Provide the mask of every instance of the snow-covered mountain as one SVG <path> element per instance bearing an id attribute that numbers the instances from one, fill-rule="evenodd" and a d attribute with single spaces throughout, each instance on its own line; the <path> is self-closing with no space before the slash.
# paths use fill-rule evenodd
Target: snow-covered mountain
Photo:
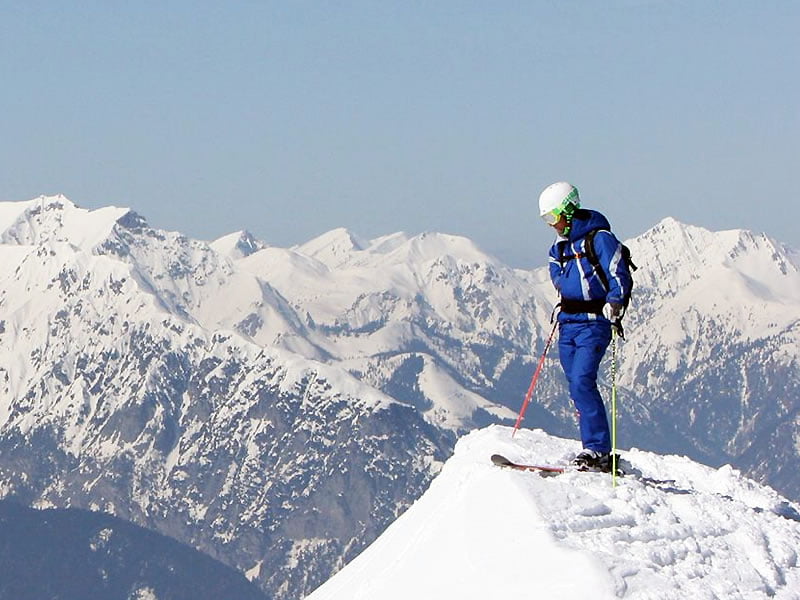
<path id="1" fill-rule="evenodd" d="M 462 237 L 433 233 L 411 236 L 398 233 L 367 241 L 341 228 L 294 248 L 276 248 L 241 231 L 209 244 L 150 227 L 137 213 L 121 208 L 82 210 L 61 196 L 0 205 L 0 492 L 32 505 L 101 509 L 171 536 L 247 573 L 273 598 L 299 598 L 352 558 L 425 489 L 461 433 L 480 426 L 514 419 L 547 335 L 554 294 L 545 270 L 512 270 Z M 668 219 L 629 243 L 638 264 L 636 293 L 619 353 L 620 445 L 685 454 L 719 465 L 728 462 L 794 498 L 800 497 L 800 479 L 792 468 L 800 453 L 799 254 L 764 237 L 741 231 L 713 233 Z M 553 348 L 525 424 L 572 438 L 577 430 Z"/>
<path id="2" fill-rule="evenodd" d="M 608 474 L 569 472 L 555 477 L 494 467 L 488 458 L 496 451 L 526 464 L 561 464 L 580 448 L 576 441 L 552 437 L 539 430 L 521 430 L 512 441 L 510 428 L 495 426 L 472 433 L 458 441 L 455 451 L 427 492 L 365 551 L 306 600 L 406 600 L 410 598 L 447 598 L 453 600 L 510 598 L 662 600 L 772 598 L 787 600 L 800 599 L 800 514 L 797 507 L 768 488 L 748 480 L 729 466 L 714 470 L 680 456 L 663 456 L 637 450 L 625 453 L 623 462 L 631 473 L 618 479 L 615 488 Z"/>
<path id="3" fill-rule="evenodd" d="M 323 339 L 315 340 L 327 353 L 326 361 L 341 365 L 362 380 L 421 410 L 432 423 L 457 432 L 485 422 L 513 418 L 514 412 L 496 404 L 510 366 L 533 360 L 530 349 L 544 334 L 551 301 L 535 292 L 538 280 L 532 275 L 511 269 L 483 253 L 466 238 L 432 233 L 409 237 L 401 233 L 364 242 L 341 228 L 293 249 L 266 248 L 237 262 L 237 266 L 270 283 Z M 253 336 L 260 341 L 267 333 L 264 329 Z"/>
<path id="4" fill-rule="evenodd" d="M 345 559 L 373 539 L 427 484 L 451 444 L 413 409 L 356 380 L 341 369 L 310 360 L 275 345 L 261 347 L 235 331 L 204 326 L 204 319 L 236 320 L 225 314 L 211 315 L 213 306 L 239 315 L 247 294 L 258 299 L 246 309 L 257 312 L 287 346 L 315 349 L 296 336 L 302 329 L 290 307 L 268 284 L 237 270 L 205 244 L 148 228 L 139 216 L 124 210 L 83 211 L 63 198 L 47 198 L 28 203 L 1 205 L 0 318 L 0 493 L 31 505 L 47 507 L 79 507 L 105 511 L 175 538 L 249 574 L 273 598 L 294 598 L 323 581 Z"/>

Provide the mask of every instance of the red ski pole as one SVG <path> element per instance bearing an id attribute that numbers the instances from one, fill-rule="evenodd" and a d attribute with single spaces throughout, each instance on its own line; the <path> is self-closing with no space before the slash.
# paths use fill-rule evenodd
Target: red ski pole
<path id="1" fill-rule="evenodd" d="M 512 438 L 514 437 L 524 417 L 524 415 L 532 397 L 533 391 L 543 366 L 545 358 L 553 339 L 558 323 L 555 322 L 549 336 L 544 349 L 532 378 L 531 382 L 525 397 L 517 420 L 512 433 Z"/>

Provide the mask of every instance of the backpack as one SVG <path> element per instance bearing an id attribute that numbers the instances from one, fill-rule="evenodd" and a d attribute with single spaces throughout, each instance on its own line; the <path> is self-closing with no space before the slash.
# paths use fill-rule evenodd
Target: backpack
<path id="1" fill-rule="evenodd" d="M 600 229 L 596 229 L 589 232 L 585 237 L 585 242 L 584 253 L 565 255 L 561 246 L 560 264 L 563 266 L 566 260 L 577 259 L 586 256 L 594 271 L 604 288 L 608 291 L 609 287 L 608 276 L 602 267 L 594 247 L 594 237 L 600 231 L 611 231 Z M 622 259 L 628 267 L 631 272 L 635 271 L 639 268 L 632 261 L 630 249 L 624 244 L 621 244 Z M 623 300 L 623 306 L 627 309 L 630 299 L 631 293 L 629 292 Z"/>

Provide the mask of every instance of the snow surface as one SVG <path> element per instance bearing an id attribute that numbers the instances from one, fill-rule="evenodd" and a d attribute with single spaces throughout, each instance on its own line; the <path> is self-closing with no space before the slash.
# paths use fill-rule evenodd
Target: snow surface
<path id="1" fill-rule="evenodd" d="M 512 440 L 510 428 L 494 426 L 471 433 L 459 441 L 454 454 L 423 496 L 358 557 L 309 596 L 306 600 L 407 600 L 425 598 L 469 599 L 504 598 L 580 599 L 584 598 L 669 599 L 800 599 L 800 511 L 771 489 L 755 483 L 728 466 L 715 470 L 679 456 L 662 456 L 633 449 L 622 454 L 630 472 L 613 487 L 610 475 L 572 472 L 550 477 L 495 467 L 489 459 L 496 452 L 523 463 L 564 464 L 579 448 L 577 441 L 552 437 L 540 430 L 520 430 Z"/>

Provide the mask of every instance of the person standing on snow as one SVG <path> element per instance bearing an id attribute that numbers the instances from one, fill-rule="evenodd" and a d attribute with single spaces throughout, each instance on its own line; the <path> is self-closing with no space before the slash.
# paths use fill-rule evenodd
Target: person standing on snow
<path id="1" fill-rule="evenodd" d="M 583 449 L 572 462 L 579 468 L 610 472 L 612 467 L 610 431 L 604 404 L 597 387 L 597 378 L 600 362 L 611 340 L 613 325 L 621 332 L 620 322 L 632 288 L 631 273 L 623 252 L 623 246 L 610 230 L 609 220 L 599 212 L 581 208 L 577 188 L 566 182 L 559 182 L 546 187 L 539 197 L 540 215 L 559 235 L 549 251 L 549 270 L 552 282 L 560 296 L 559 331 L 559 345 L 560 361 L 568 383 L 570 396 L 579 414 L 579 426 Z"/>

